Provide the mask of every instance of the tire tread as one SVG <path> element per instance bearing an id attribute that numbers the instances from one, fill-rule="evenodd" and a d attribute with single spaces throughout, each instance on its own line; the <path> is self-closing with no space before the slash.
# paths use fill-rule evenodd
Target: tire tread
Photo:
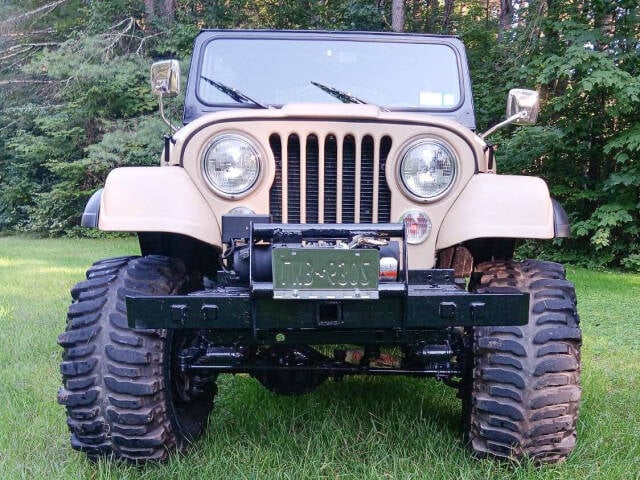
<path id="1" fill-rule="evenodd" d="M 60 368 L 64 386 L 58 393 L 58 402 L 66 407 L 72 447 L 87 454 L 91 459 L 106 456 L 137 462 L 166 459 L 170 452 L 185 448 L 188 442 L 171 417 L 173 411 L 168 406 L 170 392 L 164 384 L 163 372 L 166 332 L 159 330 L 141 330 L 128 328 L 124 299 L 127 294 L 147 295 L 179 293 L 188 280 L 185 269 L 181 262 L 162 256 L 122 257 L 98 261 L 88 270 L 86 278 L 71 289 L 72 303 L 68 310 L 66 331 L 59 335 L 58 342 L 64 350 Z M 202 429 L 206 423 L 207 410 L 202 422 Z"/>
<path id="2" fill-rule="evenodd" d="M 573 284 L 566 280 L 564 268 L 560 264 L 533 260 L 518 263 L 513 261 L 487 262 L 478 266 L 476 271 L 482 274 L 476 286 L 477 293 L 485 293 L 507 288 L 530 293 L 530 313 L 528 325 L 520 327 L 477 327 L 474 333 L 475 352 L 472 379 L 466 386 L 466 400 L 471 405 L 467 426 L 470 443 L 476 455 L 516 459 L 528 457 L 537 463 L 552 463 L 564 460 L 575 446 L 578 409 L 581 392 L 579 384 L 581 334 Z"/>

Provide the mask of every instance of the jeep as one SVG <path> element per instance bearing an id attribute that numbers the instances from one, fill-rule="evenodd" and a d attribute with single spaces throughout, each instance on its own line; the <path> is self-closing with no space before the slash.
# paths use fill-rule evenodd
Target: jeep
<path id="1" fill-rule="evenodd" d="M 185 91 L 183 125 L 179 130 L 164 110 L 164 101 L 180 92 L 180 69 L 177 60 L 158 61 L 151 67 L 151 83 L 169 130 L 158 166 L 115 168 L 87 203 L 81 225 L 107 231 L 136 233 L 141 255 L 96 261 L 72 291 L 65 330 L 57 339 L 64 350 L 60 368 L 64 382 L 57 399 L 66 409 L 72 447 L 95 459 L 103 456 L 137 462 L 160 460 L 183 450 L 202 434 L 212 409 L 219 374 L 248 374 L 277 395 L 299 395 L 309 393 L 329 377 L 338 380 L 354 375 L 399 375 L 436 378 L 458 390 L 466 439 L 473 454 L 546 463 L 561 461 L 574 449 L 578 416 L 581 336 L 574 289 L 560 264 L 536 260 L 514 261 L 514 248 L 520 239 L 550 239 L 569 236 L 567 215 L 540 178 L 497 174 L 493 147 L 485 138 L 503 125 L 535 123 L 540 103 L 536 91 L 516 89 L 508 93 L 506 120 L 482 134 L 476 131 L 470 76 L 463 44 L 454 36 L 353 32 L 204 30 L 196 37 Z"/>

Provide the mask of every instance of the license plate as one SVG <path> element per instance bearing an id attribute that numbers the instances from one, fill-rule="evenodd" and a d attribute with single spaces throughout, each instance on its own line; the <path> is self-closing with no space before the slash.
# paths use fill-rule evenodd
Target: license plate
<path id="1" fill-rule="evenodd" d="M 272 266 L 274 285 L 274 298 L 279 299 L 378 299 L 379 254 L 377 249 L 349 249 L 297 248 L 275 247 L 272 256 Z"/>

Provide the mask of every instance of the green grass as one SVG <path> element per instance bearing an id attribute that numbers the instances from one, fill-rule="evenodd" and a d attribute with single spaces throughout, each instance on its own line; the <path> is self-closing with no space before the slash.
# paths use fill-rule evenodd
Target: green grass
<path id="1" fill-rule="evenodd" d="M 245 479 L 280 478 L 376 479 L 383 478 L 452 479 L 640 479 L 640 276 L 569 269 L 569 277 L 576 283 L 584 335 L 583 358 L 583 391 L 577 448 L 565 464 L 543 468 L 473 459 L 463 444 L 459 421 L 460 405 L 451 389 L 436 381 L 401 378 L 352 378 L 339 383 L 328 381 L 312 394 L 299 398 L 276 397 L 247 376 L 223 376 L 208 432 L 184 457 L 177 457 L 163 465 L 152 465 L 140 468 L 110 462 L 91 463 L 70 448 L 64 410 L 55 400 L 60 381 L 58 366 L 61 351 L 55 340 L 64 327 L 70 287 L 83 278 L 85 269 L 96 259 L 136 252 L 134 240 L 38 240 L 8 237 L 0 239 L 0 479 L 83 479 L 238 478 Z"/>

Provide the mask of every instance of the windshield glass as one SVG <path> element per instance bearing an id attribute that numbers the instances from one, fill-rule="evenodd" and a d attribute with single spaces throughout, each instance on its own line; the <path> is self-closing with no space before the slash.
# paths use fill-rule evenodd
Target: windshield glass
<path id="1" fill-rule="evenodd" d="M 206 46 L 200 66 L 197 94 L 202 102 L 209 105 L 228 105 L 234 103 L 226 94 L 201 77 L 205 77 L 235 89 L 263 104 L 278 105 L 295 102 L 341 103 L 340 95 L 332 95 L 311 82 L 316 82 L 351 95 L 368 103 L 390 108 L 416 108 L 430 110 L 452 110 L 459 106 L 461 99 L 461 81 L 456 54 L 452 48 L 443 44 L 370 41 L 313 39 L 281 39 L 275 38 L 219 39 L 211 40 Z"/>

